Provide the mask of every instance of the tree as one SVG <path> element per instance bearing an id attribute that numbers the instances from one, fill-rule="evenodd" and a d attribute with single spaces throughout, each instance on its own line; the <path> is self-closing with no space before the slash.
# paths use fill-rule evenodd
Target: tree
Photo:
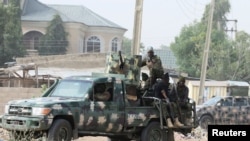
<path id="1" fill-rule="evenodd" d="M 131 54 L 132 46 L 132 39 L 131 39 L 124 37 L 123 39 L 121 51 L 122 49 L 123 53 L 131 55 L 129 54 Z M 145 48 L 145 47 L 143 43 L 140 43 L 140 50 L 146 49 Z"/>
<path id="2" fill-rule="evenodd" d="M 128 38 L 124 37 L 123 40 L 121 49 L 123 53 L 127 54 L 131 54 L 131 52 L 132 40 Z"/>
<path id="3" fill-rule="evenodd" d="M 4 49 L 4 36 L 3 38 L 4 32 L 4 28 L 6 23 L 4 22 L 6 22 L 5 18 L 6 14 L 6 11 L 2 4 L 0 2 L 0 66 L 1 66 L 3 65 L 5 61 L 4 52 L 5 52 Z"/>
<path id="4" fill-rule="evenodd" d="M 60 16 L 56 14 L 48 27 L 46 31 L 46 33 L 42 38 L 40 42 L 38 50 L 40 55 L 54 55 L 65 54 L 67 51 L 68 44 L 67 37 L 68 33 L 66 33 L 63 26 L 63 22 Z"/>
<path id="5" fill-rule="evenodd" d="M 15 58 L 18 57 L 23 57 L 26 53 L 26 52 L 22 43 L 22 39 L 23 35 L 22 36 L 21 22 L 21 18 L 20 1 L 18 0 L 10 0 L 9 3 L 8 7 L 6 8 L 1 7 L 1 15 L 0 17 L 4 19 L 4 22 L 1 22 L 0 27 L 2 29 L 1 32 L 0 42 L 1 50 L 1 65 L 2 65 L 6 62 L 11 61 L 15 61 Z M 2 25 L 5 24 L 4 26 Z"/>
<path id="6" fill-rule="evenodd" d="M 170 45 L 171 50 L 173 51 L 177 59 L 177 63 L 180 69 L 179 71 L 183 71 L 194 77 L 199 77 L 201 73 L 201 67 L 203 51 L 204 51 L 206 34 L 208 21 L 209 5 L 207 5 L 204 13 L 202 18 L 200 22 L 195 22 L 187 26 L 183 27 L 181 31 L 180 36 L 175 38 L 175 42 Z M 226 15 L 230 10 L 230 3 L 226 0 L 221 0 L 219 1 L 215 1 L 215 7 L 212 26 L 211 41 L 211 46 L 209 52 L 207 71 L 207 78 L 221 80 L 229 79 L 230 71 L 228 67 L 230 63 L 230 56 L 229 55 L 232 47 L 231 42 L 228 38 L 224 30 L 226 25 Z"/>
<path id="7" fill-rule="evenodd" d="M 232 51 L 230 55 L 231 56 L 232 56 L 230 61 L 231 61 L 230 69 L 232 75 L 230 75 L 231 79 L 234 80 L 243 80 L 249 82 L 250 82 L 250 44 L 250 35 L 243 31 L 241 31 L 236 34 L 236 39 L 234 43 L 233 44 Z"/>
<path id="8" fill-rule="evenodd" d="M 200 75 L 201 64 L 202 58 L 202 51 L 205 41 L 205 32 L 206 31 L 202 30 L 204 25 L 200 23 L 196 22 L 194 22 L 194 23 L 188 26 L 184 26 L 181 31 L 180 36 L 175 38 L 175 42 L 170 45 L 170 47 L 174 54 L 177 60 L 176 64 L 177 63 L 179 67 L 179 71 L 188 73 L 191 77 L 192 76 L 196 77 Z"/>

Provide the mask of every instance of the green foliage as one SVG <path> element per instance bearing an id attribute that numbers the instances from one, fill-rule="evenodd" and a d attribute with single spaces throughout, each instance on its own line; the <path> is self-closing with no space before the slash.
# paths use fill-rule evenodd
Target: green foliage
<path id="1" fill-rule="evenodd" d="M 243 31 L 241 31 L 236 34 L 236 39 L 233 44 L 232 51 L 230 55 L 232 56 L 230 68 L 231 72 L 232 75 L 230 77 L 234 80 L 243 80 L 249 82 L 250 80 L 250 42 L 250 35 Z"/>
<path id="2" fill-rule="evenodd" d="M 2 7 L 4 6 L 0 4 L 0 66 L 2 66 L 4 64 L 5 60 L 5 56 L 4 51 L 5 53 L 4 42 L 4 36 L 3 38 L 4 31 L 4 27 L 6 23 L 6 19 L 5 21 L 6 15 L 6 11 L 4 7 Z"/>
<path id="3" fill-rule="evenodd" d="M 127 54 L 131 54 L 132 50 L 132 39 L 131 39 L 124 37 L 123 40 L 121 49 L 123 53 Z M 141 43 L 140 46 L 140 50 L 143 50 L 145 47 L 143 43 Z"/>
<path id="4" fill-rule="evenodd" d="M 210 47 L 208 57 L 207 71 L 206 78 L 218 80 L 234 80 L 243 81 L 241 80 L 250 81 L 250 76 L 249 74 L 250 70 L 250 65 L 249 61 L 250 55 L 250 36 L 244 32 L 237 33 L 236 39 L 237 40 L 233 41 L 229 38 L 224 30 L 226 27 L 226 15 L 230 10 L 230 3 L 226 0 L 222 0 L 218 1 L 215 1 L 215 6 L 211 39 Z M 178 66 L 181 72 L 185 72 L 189 74 L 189 76 L 196 77 L 200 77 L 203 56 L 207 29 L 209 5 L 207 5 L 206 9 L 200 22 L 195 22 L 187 26 L 183 27 L 179 36 L 175 38 L 175 42 L 170 45 L 170 47 L 176 57 Z"/>
<path id="5" fill-rule="evenodd" d="M 6 7 L 1 6 L 0 11 L 0 18 L 2 19 L 0 23 L 0 30 L 1 28 L 0 34 L 1 32 L 0 39 L 0 54 L 1 58 L 0 65 L 1 66 L 6 62 L 11 61 L 15 61 L 14 59 L 17 57 L 23 57 L 26 53 L 26 52 L 22 43 L 22 38 L 21 19 L 21 11 L 19 5 L 20 0 L 11 0 L 9 6 L 5 8 Z"/>
<path id="6" fill-rule="evenodd" d="M 179 66 L 180 71 L 188 73 L 191 76 L 196 76 L 200 75 L 200 68 L 202 57 L 202 51 L 205 41 L 205 33 L 203 29 L 202 24 L 196 22 L 189 26 L 186 26 L 182 28 L 180 36 L 175 38 L 175 42 L 170 45 L 171 50 L 172 50 L 176 57 L 177 61 L 177 63 Z"/>
<path id="7" fill-rule="evenodd" d="M 41 86 L 42 90 L 42 93 L 46 91 L 48 88 L 48 87 L 46 84 L 42 84 Z"/>
<path id="8" fill-rule="evenodd" d="M 126 54 L 131 54 L 131 52 L 132 40 L 128 38 L 124 37 L 123 40 L 121 49 L 123 53 L 124 52 Z"/>
<path id="9" fill-rule="evenodd" d="M 67 37 L 68 33 L 66 33 L 63 26 L 63 22 L 60 16 L 59 15 L 55 15 L 53 19 L 47 29 L 46 33 L 42 38 L 40 42 L 38 50 L 40 55 L 54 55 L 65 54 L 67 51 L 68 44 Z"/>

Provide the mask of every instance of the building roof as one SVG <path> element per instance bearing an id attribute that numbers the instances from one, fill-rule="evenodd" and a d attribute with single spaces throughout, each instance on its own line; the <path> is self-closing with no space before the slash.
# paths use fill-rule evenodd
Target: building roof
<path id="1" fill-rule="evenodd" d="M 176 69 L 177 67 L 176 63 L 176 59 L 173 53 L 169 47 L 167 47 L 163 49 L 154 49 L 154 54 L 155 54 L 161 58 L 162 64 L 165 69 Z M 147 52 L 146 50 L 141 53 L 144 54 L 144 55 L 148 53 Z"/>
<path id="2" fill-rule="evenodd" d="M 46 5 L 36 0 L 26 0 L 23 8 L 22 15 L 21 17 L 22 21 L 38 21 L 36 22 L 43 21 L 48 22 L 52 20 L 56 14 L 60 15 L 64 23 L 65 22 L 76 23 L 80 23 L 84 24 L 88 26 L 93 26 L 110 27 L 115 28 L 126 29 L 106 19 L 95 13 L 89 9 L 83 6 L 69 5 Z"/>

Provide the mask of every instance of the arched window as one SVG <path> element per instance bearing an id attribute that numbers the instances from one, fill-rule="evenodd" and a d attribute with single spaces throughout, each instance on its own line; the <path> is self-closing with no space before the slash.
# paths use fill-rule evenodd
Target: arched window
<path id="1" fill-rule="evenodd" d="M 23 37 L 23 41 L 24 45 L 26 48 L 27 49 L 38 49 L 39 43 L 40 38 L 44 35 L 43 34 L 37 31 L 33 31 L 26 33 Z"/>
<path id="2" fill-rule="evenodd" d="M 116 36 L 112 41 L 112 46 L 111 51 L 113 52 L 117 52 L 118 48 L 118 38 Z"/>
<path id="3" fill-rule="evenodd" d="M 89 53 L 100 52 L 100 44 L 101 46 L 100 39 L 98 37 L 94 36 L 93 36 L 89 38 L 87 42 L 87 52 Z"/>

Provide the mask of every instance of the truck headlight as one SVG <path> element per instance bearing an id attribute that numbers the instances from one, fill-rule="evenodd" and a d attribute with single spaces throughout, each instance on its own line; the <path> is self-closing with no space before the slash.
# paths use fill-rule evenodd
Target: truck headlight
<path id="1" fill-rule="evenodd" d="M 51 111 L 51 109 L 49 108 L 43 108 L 37 107 L 33 107 L 32 110 L 32 115 L 48 115 Z"/>
<path id="2" fill-rule="evenodd" d="M 5 105 L 4 112 L 4 114 L 8 114 L 9 112 L 9 108 L 10 106 L 9 105 Z"/>

